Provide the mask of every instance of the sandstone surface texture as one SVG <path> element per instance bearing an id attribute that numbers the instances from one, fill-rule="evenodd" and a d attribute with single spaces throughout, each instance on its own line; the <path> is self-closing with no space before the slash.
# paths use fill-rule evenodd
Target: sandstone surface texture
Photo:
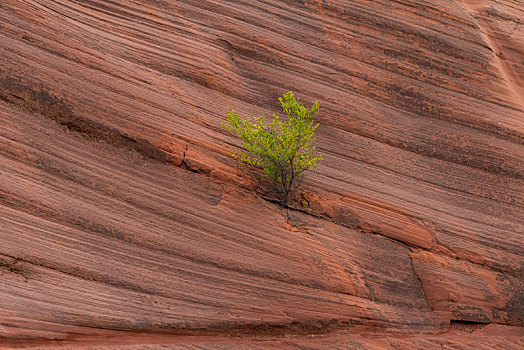
<path id="1" fill-rule="evenodd" d="M 524 5 L 523 0 L 352 0 L 231 0 L 0 0 L 0 347 L 150 349 L 523 349 L 524 339 Z M 308 175 L 289 212 L 260 196 L 249 170 L 240 168 L 231 155 L 240 143 L 221 126 L 230 105 L 243 115 L 279 113 L 278 96 L 293 90 L 306 104 L 319 99 L 317 145 L 325 157 L 321 167 Z"/>

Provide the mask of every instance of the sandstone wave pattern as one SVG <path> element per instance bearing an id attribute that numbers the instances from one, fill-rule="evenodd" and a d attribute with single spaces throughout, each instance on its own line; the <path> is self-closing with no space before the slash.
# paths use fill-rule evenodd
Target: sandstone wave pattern
<path id="1" fill-rule="evenodd" d="M 524 329 L 524 3 L 520 0 L 354 0 L 230 0 L 0 0 L 0 347 L 151 349 L 435 349 L 522 349 Z M 277 97 L 291 90 L 306 103 L 319 99 L 317 141 L 324 158 L 322 165 L 307 177 L 289 212 L 259 196 L 252 177 L 239 167 L 230 153 L 238 151 L 239 142 L 220 126 L 230 106 L 243 114 L 278 113 Z"/>

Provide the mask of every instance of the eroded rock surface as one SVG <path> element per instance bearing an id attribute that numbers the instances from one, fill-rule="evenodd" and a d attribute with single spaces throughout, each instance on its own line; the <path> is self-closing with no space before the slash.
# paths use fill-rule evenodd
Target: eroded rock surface
<path id="1" fill-rule="evenodd" d="M 152 348 L 390 348 L 480 347 L 521 348 L 524 320 L 524 34 L 524 7 L 513 1 L 153 1 L 2 0 L 0 4 L 0 346 Z M 277 97 L 291 89 L 306 102 L 319 98 L 321 109 L 317 140 L 325 162 L 309 176 L 290 213 L 256 195 L 256 185 L 230 156 L 239 143 L 220 127 L 229 107 L 251 114 L 278 112 Z"/>

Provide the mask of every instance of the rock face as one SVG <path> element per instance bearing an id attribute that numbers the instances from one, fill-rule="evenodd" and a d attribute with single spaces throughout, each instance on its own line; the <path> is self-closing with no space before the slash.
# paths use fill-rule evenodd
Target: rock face
<path id="1" fill-rule="evenodd" d="M 186 349 L 339 348 L 521 348 L 523 341 L 524 305 L 524 5 L 510 0 L 344 1 L 207 1 L 1 0 L 0 5 L 0 346 L 135 348 L 141 345 Z M 307 103 L 316 98 L 321 104 L 317 141 L 324 158 L 322 166 L 308 177 L 290 213 L 257 196 L 252 178 L 238 167 L 229 154 L 239 146 L 235 139 L 220 127 L 230 105 L 245 115 L 278 112 L 277 97 L 291 89 Z"/>

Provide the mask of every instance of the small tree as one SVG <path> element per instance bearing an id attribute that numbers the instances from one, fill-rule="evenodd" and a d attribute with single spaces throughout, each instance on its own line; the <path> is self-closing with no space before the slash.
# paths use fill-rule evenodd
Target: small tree
<path id="1" fill-rule="evenodd" d="M 241 162 L 263 170 L 263 176 L 269 178 L 272 182 L 272 188 L 282 206 L 287 206 L 288 202 L 302 182 L 305 171 L 318 167 L 322 158 L 321 154 L 315 157 L 316 148 L 313 142 L 315 141 L 314 132 L 318 126 L 313 120 L 318 113 L 319 103 L 315 101 L 310 109 L 306 108 L 292 92 L 288 92 L 278 99 L 287 117 L 287 121 L 274 114 L 272 121 L 266 122 L 264 115 L 253 117 L 249 115 L 243 120 L 235 110 L 230 109 L 227 119 L 227 123 L 223 123 L 223 127 L 235 133 L 242 141 L 241 146 L 243 150 L 240 154 L 235 154 L 236 158 Z"/>

